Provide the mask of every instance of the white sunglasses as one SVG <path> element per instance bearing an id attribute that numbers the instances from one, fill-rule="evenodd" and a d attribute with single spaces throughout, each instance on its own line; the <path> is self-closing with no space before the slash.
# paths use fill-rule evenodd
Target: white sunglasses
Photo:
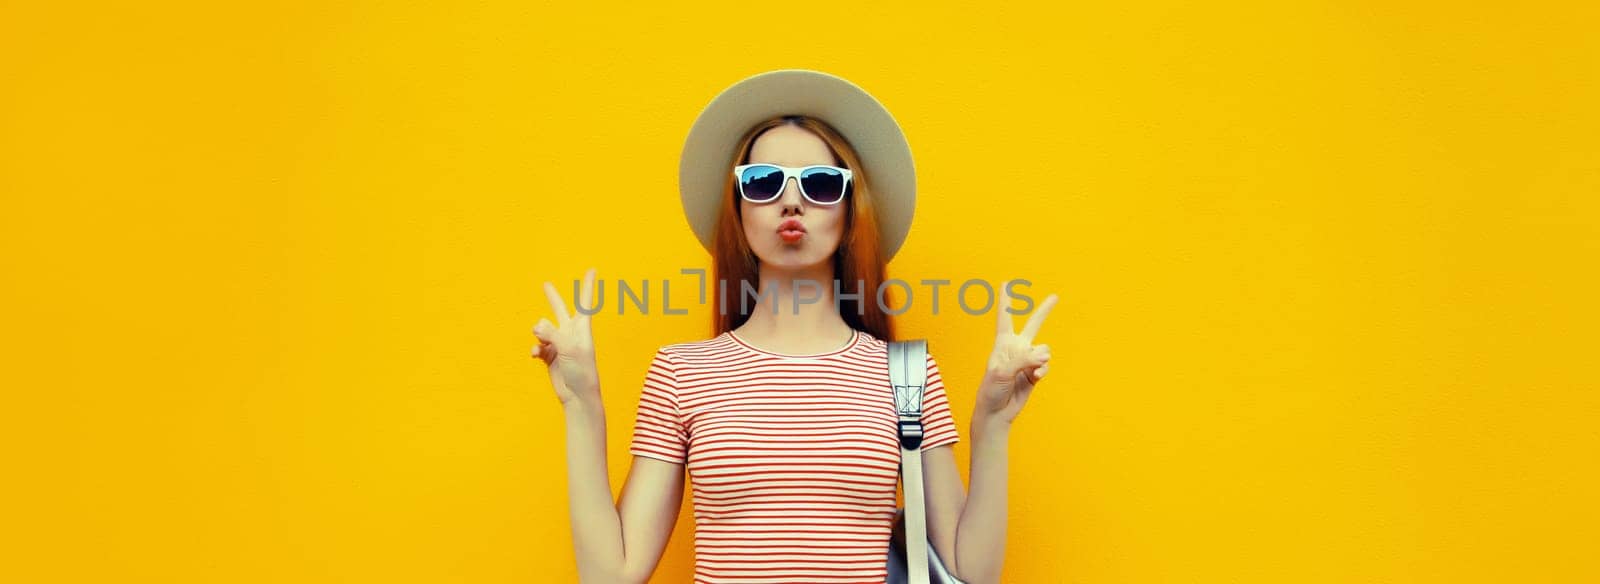
<path id="1" fill-rule="evenodd" d="M 796 178 L 802 195 L 807 200 L 818 205 L 835 205 L 842 201 L 849 189 L 853 174 L 849 169 L 828 165 L 812 165 L 801 167 L 789 167 L 766 163 L 735 165 L 733 173 L 740 196 L 751 203 L 766 203 L 777 199 L 791 176 Z"/>

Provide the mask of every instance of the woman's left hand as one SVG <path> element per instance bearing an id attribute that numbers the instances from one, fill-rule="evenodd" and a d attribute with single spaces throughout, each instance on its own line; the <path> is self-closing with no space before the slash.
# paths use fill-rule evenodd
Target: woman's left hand
<path id="1" fill-rule="evenodd" d="M 997 306 L 996 333 L 993 350 L 989 358 L 984 377 L 980 385 L 974 417 L 983 416 L 989 420 L 1008 424 L 1017 417 L 1032 391 L 1047 371 L 1050 354 L 1048 345 L 1032 343 L 1034 338 L 1058 298 L 1054 293 L 1046 297 L 1030 317 L 1020 333 L 1016 332 L 1009 312 L 1010 296 L 1002 285 Z"/>

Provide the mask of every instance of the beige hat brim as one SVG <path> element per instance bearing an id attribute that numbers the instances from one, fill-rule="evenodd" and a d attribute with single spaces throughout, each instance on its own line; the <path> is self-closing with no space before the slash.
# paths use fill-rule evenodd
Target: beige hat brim
<path id="1" fill-rule="evenodd" d="M 699 241 L 708 251 L 712 249 L 714 231 L 724 186 L 733 165 L 736 143 L 753 125 L 775 116 L 801 114 L 821 119 L 842 134 L 856 150 L 870 185 L 879 224 L 882 252 L 886 262 L 895 255 L 909 232 L 915 205 L 916 181 L 912 155 L 902 130 L 884 106 L 864 90 L 845 79 L 814 70 L 788 69 L 765 72 L 746 78 L 726 88 L 704 108 L 689 131 L 680 160 L 679 187 L 685 214 Z"/>

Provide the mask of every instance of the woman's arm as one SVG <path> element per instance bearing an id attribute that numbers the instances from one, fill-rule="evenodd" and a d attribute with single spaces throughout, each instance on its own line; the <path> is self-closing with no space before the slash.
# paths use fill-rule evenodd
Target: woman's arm
<path id="1" fill-rule="evenodd" d="M 613 504 L 607 462 L 605 420 L 590 328 L 590 314 L 570 312 L 560 295 L 548 281 L 543 287 L 559 325 L 542 318 L 533 329 L 540 342 L 532 354 L 546 363 L 555 392 L 564 410 L 568 472 L 569 510 L 577 566 L 582 582 L 646 582 L 655 567 L 675 525 L 682 498 L 683 465 L 636 456 L 618 504 Z M 583 307 L 593 307 L 594 269 L 587 270 L 578 297 Z"/>
<path id="2" fill-rule="evenodd" d="M 924 485 L 928 495 L 930 540 L 956 577 L 970 584 L 999 583 L 1004 558 L 1008 505 L 1008 460 L 1011 425 L 1047 369 L 1050 353 L 1047 345 L 1032 345 L 1034 336 L 1057 299 L 1052 293 L 1017 334 L 1006 311 L 1010 297 L 1002 291 L 995 344 L 980 387 L 971 425 L 970 494 L 964 493 L 951 447 L 943 446 L 924 452 Z"/>
<path id="3" fill-rule="evenodd" d="M 607 467 L 605 420 L 600 407 L 586 404 L 570 404 L 565 407 L 570 515 L 574 548 L 581 582 L 647 582 L 657 565 L 678 517 L 683 495 L 683 465 L 635 455 L 618 504 L 613 504 Z"/>
<path id="4" fill-rule="evenodd" d="M 1007 523 L 1008 456 L 1010 423 L 984 423 L 974 420 L 970 434 L 972 438 L 970 465 L 970 494 L 964 492 L 952 448 L 946 445 L 924 451 L 924 484 L 927 497 L 930 540 L 948 568 L 960 579 L 969 584 L 999 582 L 1004 558 Z"/>

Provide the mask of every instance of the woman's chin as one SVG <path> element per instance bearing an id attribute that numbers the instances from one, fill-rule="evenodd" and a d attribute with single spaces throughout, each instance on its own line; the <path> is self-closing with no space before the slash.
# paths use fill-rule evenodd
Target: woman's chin
<path id="1" fill-rule="evenodd" d="M 764 264 L 769 267 L 787 270 L 798 270 L 816 267 L 826 264 L 830 258 L 825 254 L 817 253 L 814 247 L 802 245 L 784 245 L 756 254 Z"/>

